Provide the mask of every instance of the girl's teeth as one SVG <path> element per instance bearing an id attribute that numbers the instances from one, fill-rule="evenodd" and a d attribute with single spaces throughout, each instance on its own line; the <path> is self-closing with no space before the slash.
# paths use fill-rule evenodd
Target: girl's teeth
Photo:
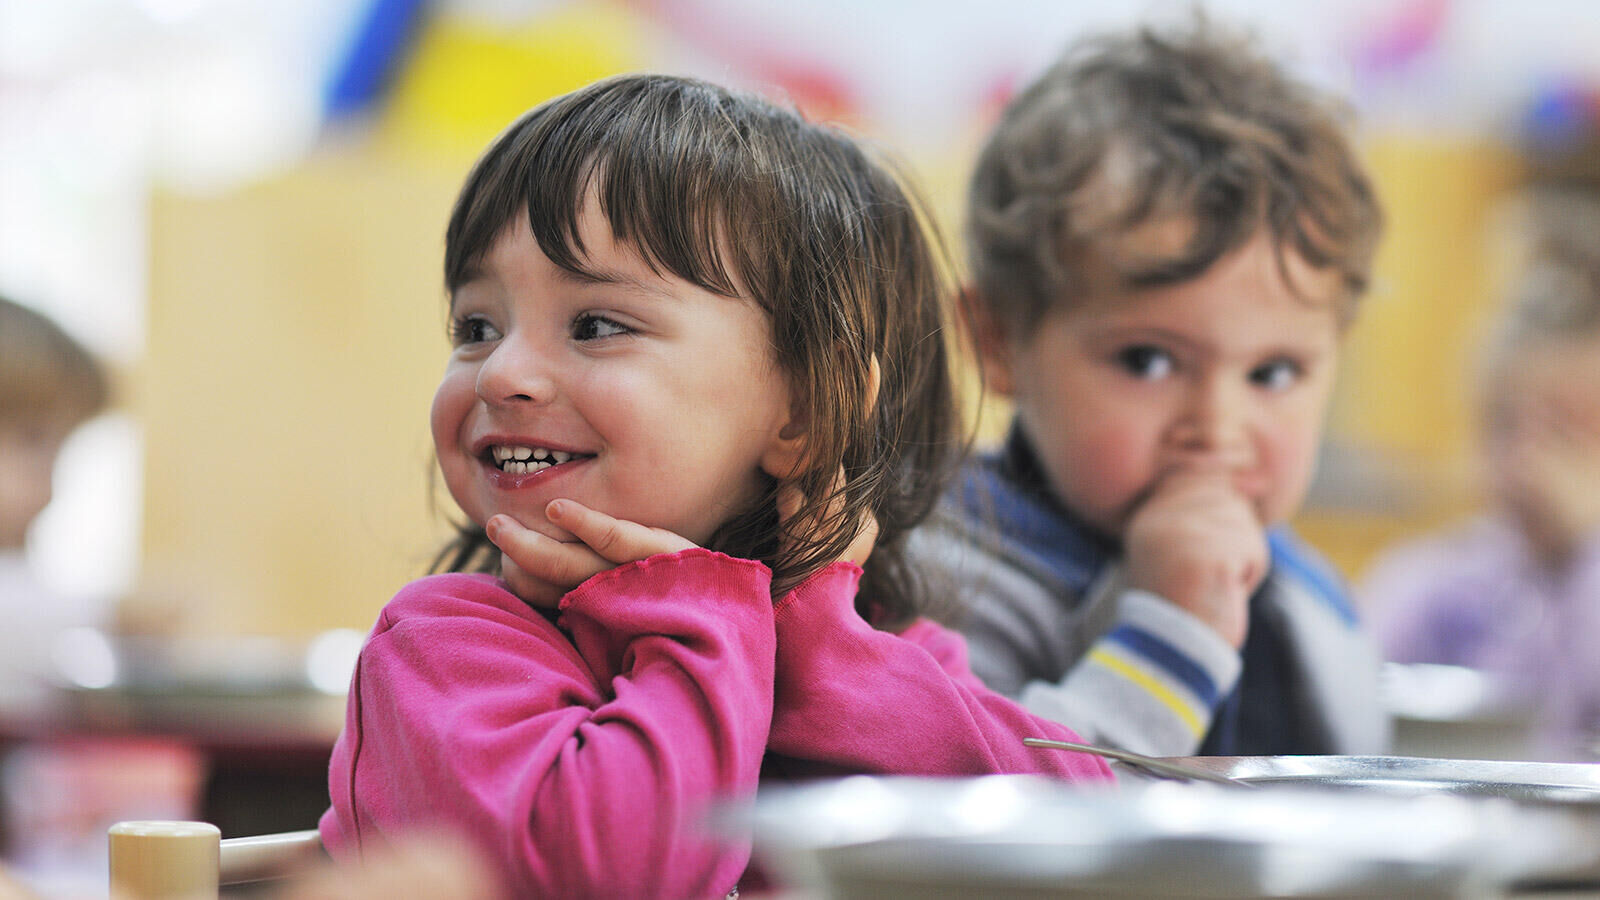
<path id="1" fill-rule="evenodd" d="M 510 446 L 498 445 L 491 448 L 491 455 L 496 464 L 508 473 L 521 474 L 539 471 L 544 468 L 564 463 L 573 458 L 573 453 L 523 446 Z"/>

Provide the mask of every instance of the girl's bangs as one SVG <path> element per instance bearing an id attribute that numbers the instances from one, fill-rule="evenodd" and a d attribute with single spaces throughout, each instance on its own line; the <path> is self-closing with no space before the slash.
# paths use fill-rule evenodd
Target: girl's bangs
<path id="1" fill-rule="evenodd" d="M 574 103 L 559 101 L 535 111 L 508 132 L 482 162 L 460 204 L 460 246 L 448 248 L 447 277 L 452 288 L 466 280 L 509 222 L 525 214 L 540 250 L 558 266 L 578 274 L 596 276 L 578 227 L 592 199 L 617 241 L 633 247 L 654 271 L 675 276 L 717 294 L 738 296 L 737 264 L 728 258 L 724 233 L 741 229 L 731 219 L 739 207 L 732 199 L 757 189 L 726 148 L 739 138 L 727 116 L 715 115 L 714 99 L 665 93 L 644 104 Z"/>

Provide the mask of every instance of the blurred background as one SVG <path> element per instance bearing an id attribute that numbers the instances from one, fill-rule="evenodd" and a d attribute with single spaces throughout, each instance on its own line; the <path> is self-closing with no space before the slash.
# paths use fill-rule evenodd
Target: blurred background
<path id="1" fill-rule="evenodd" d="M 384 601 L 424 569 L 449 531 L 450 502 L 433 488 L 426 410 L 447 353 L 440 268 L 447 206 L 476 153 L 526 107 L 605 75 L 644 68 L 696 75 L 786 98 L 816 117 L 840 120 L 903 157 L 936 203 L 948 237 L 958 239 L 965 172 L 998 107 L 1065 42 L 1082 31 L 1185 16 L 1191 4 L 922 0 L 570 0 L 0 0 L 0 293 L 48 313 L 113 368 L 114 406 L 72 436 L 57 465 L 56 498 L 28 535 L 27 560 L 53 591 L 101 599 L 126 632 L 199 639 L 225 658 L 197 662 L 236 672 L 251 669 L 251 639 L 303 642 L 366 631 Z M 1216 19 L 1245 26 L 1301 76 L 1347 97 L 1390 219 L 1373 290 L 1351 335 L 1318 483 L 1299 525 L 1352 579 L 1389 543 L 1450 521 L 1479 506 L 1469 369 L 1502 267 L 1495 240 L 1508 190 L 1536 171 L 1583 172 L 1600 107 L 1600 19 L 1586 0 L 1214 0 L 1202 7 Z M 339 723 L 322 712 L 308 741 L 313 772 L 318 738 Z M 330 694 L 343 690 L 335 651 Z M 197 763 L 215 779 L 215 756 Z"/>
<path id="2" fill-rule="evenodd" d="M 307 634 L 334 626 L 364 629 L 396 587 L 422 570 L 445 533 L 450 503 L 430 504 L 426 406 L 445 357 L 440 259 L 447 206 L 476 153 L 526 106 L 616 71 L 652 68 L 705 76 L 787 98 L 817 117 L 840 120 L 906 158 L 957 238 L 965 170 L 998 106 L 1073 34 L 1132 21 L 1177 19 L 1191 6 L 1000 0 L 984 3 L 684 0 L 610 3 L 521 0 L 4 0 L 0 33 L 0 293 L 44 309 L 116 368 L 116 407 L 73 438 L 58 469 L 58 498 L 34 529 L 28 554 L 58 588 L 181 605 L 181 628 L 208 634 Z M 1298 74 L 1348 97 L 1390 217 L 1375 285 L 1352 337 L 1319 485 L 1301 525 L 1353 576 L 1379 544 L 1470 508 L 1472 420 L 1464 387 L 1470 347 L 1493 294 L 1495 201 L 1525 170 L 1528 152 L 1587 141 L 1600 81 L 1600 22 L 1577 0 L 1434 0 L 1291 3 L 1216 0 L 1204 10 L 1251 29 Z"/>
<path id="3" fill-rule="evenodd" d="M 115 367 L 115 409 L 73 437 L 58 468 L 57 498 L 31 534 L 29 556 L 60 589 L 181 605 L 182 627 L 201 633 L 305 634 L 336 626 L 364 629 L 396 587 L 422 569 L 446 532 L 447 503 L 430 505 L 426 408 L 445 356 L 440 261 L 447 204 L 476 153 L 516 114 L 543 99 L 616 71 L 656 69 L 700 75 L 788 98 L 815 116 L 842 120 L 907 159 L 958 238 L 964 171 L 1000 103 L 1076 32 L 1185 14 L 1187 3 L 1097 4 L 1018 0 L 971 3 L 715 0 L 598 3 L 512 0 L 3 0 L 0 12 L 0 292 L 46 311 Z M 1493 222 L 1498 196 L 1521 176 L 1530 148 L 1577 147 L 1589 136 L 1600 72 L 1600 20 L 1579 0 L 1353 0 L 1313 4 L 1219 0 L 1204 7 L 1218 19 L 1245 24 L 1302 76 L 1349 97 L 1391 218 L 1375 286 L 1352 338 L 1319 485 L 1302 525 L 1354 576 L 1377 545 L 1469 507 L 1472 423 L 1463 383 L 1469 347 L 1494 291 Z"/>

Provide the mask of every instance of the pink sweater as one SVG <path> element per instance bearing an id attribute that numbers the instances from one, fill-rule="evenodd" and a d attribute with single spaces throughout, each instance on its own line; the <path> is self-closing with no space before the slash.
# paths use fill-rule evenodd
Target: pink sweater
<path id="1" fill-rule="evenodd" d="M 968 671 L 963 639 L 925 620 L 897 635 L 872 629 L 853 609 L 860 569 L 845 562 L 825 568 L 774 605 L 766 566 L 698 548 L 630 563 L 592 578 L 564 597 L 556 625 L 489 576 L 456 574 L 427 577 L 405 587 L 382 613 L 358 661 L 344 729 L 333 751 L 330 774 L 331 807 L 319 827 L 335 858 L 350 858 L 382 836 L 440 824 L 460 831 L 497 866 L 509 893 L 519 896 L 721 897 L 738 883 L 749 861 L 750 842 L 711 841 L 703 832 L 704 813 L 713 801 L 752 797 L 762 779 L 852 773 L 938 775 L 1045 773 L 1076 779 L 1109 779 L 1111 773 L 1098 758 L 1022 745 L 1024 735 L 1074 740 L 1074 734 L 989 691 Z"/>

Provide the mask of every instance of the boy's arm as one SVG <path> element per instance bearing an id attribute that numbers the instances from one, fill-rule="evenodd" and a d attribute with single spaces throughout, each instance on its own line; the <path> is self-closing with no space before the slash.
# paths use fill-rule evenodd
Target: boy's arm
<path id="1" fill-rule="evenodd" d="M 1190 755 L 1200 745 L 1193 722 L 1200 720 L 1207 731 L 1216 708 L 1198 697 L 1227 695 L 1237 682 L 1241 668 L 1240 655 L 1209 626 L 1172 605 L 1145 594 L 1128 592 L 1121 568 L 1107 569 L 1081 594 L 998 546 L 992 548 L 953 528 L 919 532 L 915 545 L 919 563 L 948 570 L 963 607 L 959 625 L 970 650 L 972 671 L 990 687 L 1022 702 L 1030 712 L 1068 725 L 1087 740 L 1154 755 Z M 1196 670 L 1205 674 L 1215 691 L 1198 690 L 1184 686 Z M 1155 635 L 1175 652 L 1163 653 L 1142 635 Z"/>
<path id="2" fill-rule="evenodd" d="M 1023 686 L 1017 699 L 1033 713 L 1068 723 L 1091 741 L 1153 756 L 1192 756 L 1209 730 L 1218 707 L 1236 685 L 1243 665 L 1239 653 L 1207 624 L 1155 595 L 1107 584 L 1116 594 L 1105 598 L 1089 598 L 1089 603 L 1111 603 L 1117 613 L 1109 630 L 1089 644 L 1058 681 L 1036 679 Z"/>
<path id="3" fill-rule="evenodd" d="M 1076 715 L 1097 723 L 1102 741 L 1150 755 L 1188 755 L 1198 748 L 1211 726 L 1215 712 L 1238 678 L 1242 664 L 1239 652 L 1249 628 L 1249 598 L 1268 572 L 1268 539 L 1253 507 L 1231 484 L 1227 471 L 1219 467 L 1198 465 L 1171 470 L 1156 483 L 1154 491 L 1132 512 L 1122 536 L 1126 590 L 1116 597 L 1117 618 L 1056 685 L 1027 685 L 1021 699 L 1032 708 L 1065 717 Z"/>
<path id="4" fill-rule="evenodd" d="M 494 581 L 480 576 L 438 576 L 410 586 L 391 604 L 362 654 L 351 690 L 348 716 L 329 771 L 333 803 L 322 830 L 336 856 L 349 857 L 366 844 L 433 823 L 458 830 L 491 859 L 514 896 L 721 896 L 734 886 L 748 861 L 749 846 L 708 840 L 701 830 L 707 805 L 724 797 L 753 796 L 770 725 L 774 643 L 769 574 L 765 567 L 698 548 L 619 567 L 587 581 L 563 601 L 564 634 Z"/>
<path id="5" fill-rule="evenodd" d="M 1235 687 L 1242 667 L 1239 651 L 1215 627 L 1151 591 L 1130 590 L 1125 567 L 1095 573 L 1096 561 L 1064 553 L 1057 559 L 994 542 L 984 536 L 985 522 L 956 518 L 918 534 L 914 546 L 920 562 L 951 574 L 964 612 L 958 623 L 970 646 L 973 671 L 991 687 L 1019 700 L 1032 712 L 1065 723 L 1087 739 L 1151 755 L 1191 755 L 1199 746 L 1221 702 Z"/>
<path id="6" fill-rule="evenodd" d="M 1101 742 L 1152 755 L 1192 755 L 1214 722 L 1220 703 L 1234 691 L 1242 670 L 1240 656 L 1205 624 L 1165 601 L 1121 586 L 1120 573 L 1113 570 L 1084 600 L 1085 607 L 1116 612 L 1115 619 L 1056 680 L 1034 680 L 1021 693 L 1022 702 L 1038 714 L 1061 718 Z M 1326 730 L 1330 749 L 1310 752 L 1379 753 L 1388 747 L 1388 724 L 1377 694 L 1378 655 L 1370 637 L 1363 632 L 1336 574 L 1286 531 L 1274 533 L 1271 584 L 1260 587 L 1281 615 L 1297 670 L 1304 681 L 1295 708 L 1282 710 L 1282 715 L 1309 721 Z"/>

